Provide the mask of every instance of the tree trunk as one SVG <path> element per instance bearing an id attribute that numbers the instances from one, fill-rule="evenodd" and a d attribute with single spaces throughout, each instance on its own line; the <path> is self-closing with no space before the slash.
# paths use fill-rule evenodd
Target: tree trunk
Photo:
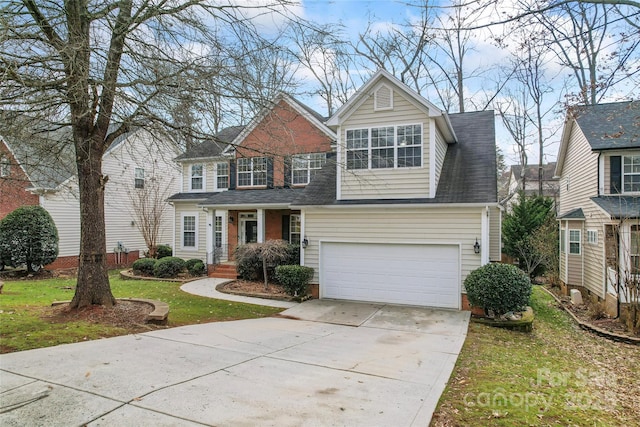
<path id="1" fill-rule="evenodd" d="M 89 137 L 76 144 L 76 153 L 79 182 L 81 240 L 77 283 L 74 297 L 70 304 L 71 308 L 79 308 L 95 304 L 107 306 L 112 306 L 116 302 L 110 288 L 106 258 L 106 246 L 104 204 L 104 190 L 107 178 L 102 176 L 102 143 L 94 138 Z"/>

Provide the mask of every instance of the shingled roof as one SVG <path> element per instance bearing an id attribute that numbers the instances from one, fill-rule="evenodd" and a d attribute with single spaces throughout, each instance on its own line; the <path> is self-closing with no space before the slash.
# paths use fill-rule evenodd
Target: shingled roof
<path id="1" fill-rule="evenodd" d="M 490 111 L 455 113 L 448 116 L 459 142 L 448 146 L 435 198 L 354 200 L 336 200 L 336 187 L 337 165 L 330 160 L 293 204 L 297 206 L 318 205 L 395 204 L 466 203 L 497 203 L 497 187 L 494 113 Z"/>
<path id="2" fill-rule="evenodd" d="M 640 217 L 640 198 L 632 196 L 600 196 L 596 197 L 592 197 L 591 200 L 608 213 L 612 218 L 621 219 L 634 219 Z"/>
<path id="3" fill-rule="evenodd" d="M 592 150 L 605 150 L 635 148 L 640 148 L 640 101 L 627 101 L 623 102 L 574 107 L 571 113 L 591 146 Z"/>
<path id="4" fill-rule="evenodd" d="M 297 188 L 275 188 L 271 189 L 237 190 L 231 190 L 215 193 L 200 204 L 203 206 L 230 206 L 249 205 L 253 206 L 260 205 L 288 205 L 302 193 L 305 189 Z"/>

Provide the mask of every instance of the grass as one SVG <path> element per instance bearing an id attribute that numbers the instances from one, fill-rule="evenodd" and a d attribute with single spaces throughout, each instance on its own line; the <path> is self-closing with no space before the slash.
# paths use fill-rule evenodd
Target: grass
<path id="1" fill-rule="evenodd" d="M 130 330 L 123 328 L 90 323 L 85 321 L 71 321 L 64 323 L 55 323 L 46 320 L 44 316 L 53 301 L 70 300 L 74 295 L 75 279 L 50 279 L 46 280 L 30 280 L 6 281 L 3 292 L 0 296 L 0 352 L 5 353 L 128 334 Z M 121 280 L 116 272 L 110 275 L 112 292 L 116 298 L 146 298 L 159 300 L 169 304 L 170 310 L 168 326 L 172 327 L 199 323 L 265 317 L 277 313 L 282 309 L 219 300 L 196 296 L 181 291 L 179 283 L 151 281 Z"/>
<path id="2" fill-rule="evenodd" d="M 635 396 L 640 395 L 640 377 L 637 373 L 640 348 L 626 344 L 616 343 L 593 335 L 578 328 L 565 313 L 555 307 L 555 301 L 537 286 L 530 301 L 536 316 L 533 333 L 516 332 L 473 323 L 451 378 L 433 417 L 432 426 L 556 426 L 600 426 L 635 425 L 640 416 L 640 406 Z"/>

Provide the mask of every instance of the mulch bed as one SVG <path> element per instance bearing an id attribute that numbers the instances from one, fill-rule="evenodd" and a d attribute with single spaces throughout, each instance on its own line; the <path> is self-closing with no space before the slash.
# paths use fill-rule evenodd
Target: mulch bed
<path id="1" fill-rule="evenodd" d="M 255 281 L 237 280 L 222 285 L 222 286 L 217 289 L 223 292 L 236 293 L 246 295 L 252 295 L 258 297 L 264 297 L 282 299 L 289 299 L 291 298 L 280 285 L 269 283 L 266 289 L 263 281 Z"/>

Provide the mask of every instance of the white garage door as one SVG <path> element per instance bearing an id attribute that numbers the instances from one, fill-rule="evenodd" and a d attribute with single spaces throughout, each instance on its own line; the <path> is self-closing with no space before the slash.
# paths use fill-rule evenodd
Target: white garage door
<path id="1" fill-rule="evenodd" d="M 459 261 L 459 247 L 455 245 L 368 244 L 323 242 L 321 246 L 320 267 L 320 297 L 327 298 L 451 308 L 460 308 Z"/>

